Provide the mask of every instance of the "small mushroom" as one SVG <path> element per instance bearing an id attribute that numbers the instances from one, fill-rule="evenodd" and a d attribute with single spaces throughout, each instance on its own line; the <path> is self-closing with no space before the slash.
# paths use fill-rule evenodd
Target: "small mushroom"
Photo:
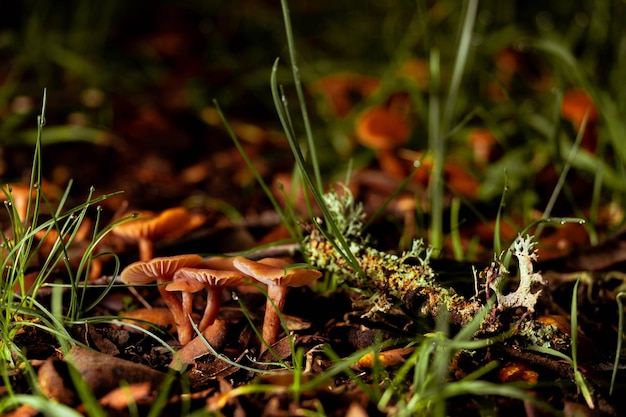
<path id="1" fill-rule="evenodd" d="M 140 213 L 140 217 L 136 220 L 121 224 L 113 229 L 113 233 L 128 241 L 137 242 L 139 249 L 139 256 L 141 261 L 147 261 L 151 259 L 153 255 L 155 241 L 173 233 L 180 229 L 185 227 L 191 221 L 192 217 L 188 211 L 182 207 L 177 207 L 165 210 L 159 214 L 145 211 Z"/>
<path id="2" fill-rule="evenodd" d="M 561 113 L 563 118 L 571 122 L 575 129 L 579 129 L 586 115 L 587 115 L 589 124 L 599 120 L 599 114 L 593 100 L 585 90 L 581 89 L 571 89 L 564 94 L 562 102 Z"/>
<path id="3" fill-rule="evenodd" d="M 469 132 L 467 141 L 471 148 L 474 162 L 479 168 L 485 168 L 489 162 L 493 160 L 494 156 L 498 153 L 498 142 L 496 137 L 489 129 L 481 128 L 476 128 Z"/>
<path id="4" fill-rule="evenodd" d="M 184 335 L 184 325 L 188 321 L 183 312 L 181 300 L 174 293 L 170 292 L 165 289 L 165 284 L 173 279 L 175 272 L 184 267 L 196 266 L 202 262 L 202 257 L 198 255 L 178 255 L 176 256 L 155 258 L 148 261 L 138 261 L 127 266 L 120 274 L 121 281 L 127 284 L 133 284 L 138 285 L 147 284 L 155 281 L 158 285 L 158 289 L 166 305 L 172 312 L 179 336 Z M 180 340 L 181 344 L 184 342 Z"/>
<path id="5" fill-rule="evenodd" d="M 283 310 L 287 292 L 289 287 L 297 287 L 310 284 L 321 276 L 321 272 L 315 270 L 304 268 L 287 268 L 292 261 L 284 258 L 265 258 L 258 261 L 253 261 L 242 257 L 238 257 L 233 260 L 233 266 L 243 273 L 252 277 L 259 282 L 267 285 L 268 298 L 266 303 L 266 307 L 262 332 L 263 339 L 268 346 L 273 345 L 277 340 L 280 329 L 280 318 L 279 313 Z M 262 347 L 262 351 L 266 350 Z"/>
<path id="6" fill-rule="evenodd" d="M 356 134 L 359 141 L 362 145 L 375 150 L 381 169 L 393 177 L 405 178 L 406 174 L 405 169 L 395 154 L 394 150 L 407 142 L 410 134 L 410 127 L 405 117 L 391 109 L 380 107 L 374 107 L 363 112 L 356 122 Z"/>
<path id="7" fill-rule="evenodd" d="M 597 131 L 599 119 L 600 119 L 598 110 L 591 96 L 584 89 L 572 89 L 564 93 L 562 101 L 561 113 L 563 118 L 569 121 L 578 132 L 581 128 L 586 116 L 587 118 L 587 124 L 584 131 L 581 143 L 581 147 L 592 153 L 595 152 L 597 145 Z"/>
<path id="8" fill-rule="evenodd" d="M 204 285 L 200 282 L 196 280 L 187 278 L 177 278 L 175 273 L 174 277 L 174 281 L 165 286 L 165 290 L 169 292 L 178 291 L 182 293 L 182 307 L 183 321 L 177 324 L 177 329 L 180 343 L 185 345 L 193 339 L 193 330 L 191 318 L 190 318 L 193 312 L 193 294 L 204 289 Z"/>
<path id="9" fill-rule="evenodd" d="M 198 265 L 179 269 L 174 275 L 174 281 L 164 288 L 168 291 L 181 291 L 183 300 L 182 307 L 185 318 L 193 313 L 193 294 L 206 288 L 207 296 L 206 306 L 198 328 L 202 332 L 212 324 L 215 320 L 222 302 L 222 288 L 237 285 L 245 278 L 250 278 L 235 269 L 231 258 L 224 258 L 217 257 L 207 259 Z M 191 340 L 193 336 L 193 328 L 190 320 L 185 320 L 184 324 L 181 329 L 181 333 L 185 336 L 183 340 Z"/>
<path id="10" fill-rule="evenodd" d="M 209 269 L 193 267 L 194 268 L 182 268 L 175 273 L 174 278 L 174 284 L 177 280 L 195 282 L 199 283 L 207 290 L 207 301 L 203 316 L 198 327 L 202 332 L 214 322 L 222 302 L 222 289 L 225 287 L 232 287 L 241 283 L 244 279 L 249 277 L 240 272 L 226 269 Z"/>
<path id="11" fill-rule="evenodd" d="M 28 214 L 28 207 L 31 201 L 36 198 L 38 191 L 36 187 L 31 188 L 29 185 L 16 183 L 14 184 L 6 184 L 0 193 L 0 201 L 12 201 L 20 221 L 25 221 Z M 56 200 L 61 193 L 61 192 L 57 187 L 50 183 L 43 181 L 40 188 L 42 193 L 51 200 Z"/>

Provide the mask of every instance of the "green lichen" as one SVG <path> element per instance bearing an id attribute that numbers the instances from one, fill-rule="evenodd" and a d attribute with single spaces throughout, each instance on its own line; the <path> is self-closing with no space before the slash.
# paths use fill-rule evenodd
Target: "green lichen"
<path id="1" fill-rule="evenodd" d="M 418 313 L 436 316 L 442 307 L 446 309 L 451 322 L 462 325 L 468 323 L 484 306 L 492 291 L 496 294 L 498 311 L 523 307 L 528 315 L 533 312 L 544 283 L 541 273 L 534 272 L 533 263 L 537 258 L 535 246 L 532 236 L 519 236 L 513 246 L 513 253 L 518 261 L 520 283 L 515 291 L 504 295 L 502 288 L 508 272 L 500 262 L 494 262 L 478 275 L 484 291 L 478 291 L 472 298 L 466 298 L 449 288 L 445 288 L 437 281 L 435 272 L 429 264 L 432 248 L 426 246 L 421 238 L 414 240 L 411 249 L 398 256 L 377 250 L 368 244 L 368 237 L 363 234 L 363 221 L 365 217 L 361 204 L 356 202 L 349 189 L 345 186 L 341 195 L 334 191 L 327 193 L 324 198 L 331 214 L 330 221 L 334 222 L 348 244 L 349 250 L 358 264 L 360 271 L 355 270 L 354 263 L 348 262 L 336 243 L 328 241 L 318 229 L 312 230 L 305 244 L 306 257 L 313 267 L 326 271 L 334 275 L 336 282 L 356 289 L 368 299 L 363 304 L 369 305 L 367 316 L 388 312 L 393 305 L 399 302 Z M 484 325 L 495 332 L 501 325 L 496 314 L 491 314 L 492 321 Z"/>
<path id="2" fill-rule="evenodd" d="M 348 187 L 342 184 L 341 186 L 343 191 L 341 195 L 334 190 L 330 191 L 322 196 L 332 219 L 329 220 L 335 224 L 339 233 L 347 239 L 352 240 L 356 239 L 358 240 L 362 238 L 361 235 L 365 214 L 362 205 L 356 201 L 352 193 Z"/>
<path id="3" fill-rule="evenodd" d="M 371 315 L 381 312 L 387 312 L 398 300 L 423 313 L 437 314 L 442 305 L 448 310 L 452 321 L 462 324 L 467 323 L 483 307 L 478 300 L 468 300 L 457 294 L 451 289 L 444 288 L 436 281 L 434 272 L 428 263 L 433 249 L 426 246 L 421 239 L 414 240 L 411 249 L 398 256 L 377 250 L 367 244 L 368 239 L 362 232 L 364 215 L 361 205 L 356 202 L 348 189 L 344 188 L 342 196 L 333 191 L 325 195 L 325 200 L 332 215 L 332 219 L 349 244 L 349 248 L 363 273 L 356 271 L 335 246 L 323 237 L 319 230 L 313 230 L 308 238 L 305 246 L 306 256 L 311 265 L 335 275 L 338 284 L 356 288 L 368 297 L 370 307 L 366 315 Z"/>

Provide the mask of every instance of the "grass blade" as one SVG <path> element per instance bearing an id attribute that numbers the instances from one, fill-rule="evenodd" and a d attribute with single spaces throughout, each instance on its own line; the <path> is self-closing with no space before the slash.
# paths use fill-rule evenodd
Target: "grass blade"
<path id="1" fill-rule="evenodd" d="M 323 186 L 318 162 L 316 149 L 308 114 L 301 82 L 299 69 L 297 65 L 295 43 L 292 28 L 288 4 L 287 0 L 281 0 L 281 4 L 285 29 L 294 84 L 299 103 L 308 145 L 308 151 L 310 156 L 314 174 L 316 187 L 319 193 L 323 192 Z"/>
<path id="2" fill-rule="evenodd" d="M 616 347 L 616 351 L 613 369 L 611 378 L 610 389 L 609 394 L 612 395 L 614 387 L 621 354 L 621 350 L 623 338 L 624 324 L 624 307 L 622 299 L 626 297 L 626 292 L 621 292 L 616 295 L 616 300 L 618 308 L 618 335 Z"/>

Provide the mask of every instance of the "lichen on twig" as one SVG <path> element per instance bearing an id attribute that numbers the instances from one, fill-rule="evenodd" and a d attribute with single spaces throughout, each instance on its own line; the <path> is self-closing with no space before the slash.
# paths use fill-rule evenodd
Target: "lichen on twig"
<path id="1" fill-rule="evenodd" d="M 345 186 L 341 196 L 334 191 L 325 194 L 324 198 L 331 214 L 331 218 L 348 242 L 350 251 L 364 274 L 357 273 L 334 244 L 328 241 L 318 229 L 313 230 L 306 241 L 305 249 L 307 258 L 314 267 L 328 271 L 336 276 L 338 283 L 358 289 L 369 297 L 368 302 L 370 307 L 366 315 L 389 311 L 395 300 L 403 302 L 410 308 L 416 308 L 421 313 L 436 315 L 442 305 L 447 309 L 453 322 L 465 325 L 483 306 L 477 299 L 468 300 L 451 289 L 443 288 L 435 279 L 435 273 L 429 264 L 432 248 L 426 246 L 421 238 L 414 240 L 411 249 L 398 256 L 380 251 L 368 245 L 368 238 L 362 234 L 364 216 L 361 204 L 356 202 L 348 188 Z"/>
<path id="2" fill-rule="evenodd" d="M 325 194 L 324 199 L 333 221 L 348 243 L 349 249 L 361 270 L 357 272 L 334 242 L 329 242 L 318 229 L 312 230 L 304 246 L 308 261 L 315 267 L 333 274 L 339 285 L 345 285 L 357 289 L 368 298 L 366 302 L 370 309 L 364 315 L 370 316 L 380 312 L 388 312 L 394 303 L 399 301 L 415 312 L 436 316 L 441 308 L 446 308 L 451 322 L 461 325 L 468 323 L 484 306 L 491 290 L 496 294 L 499 311 L 521 307 L 532 313 L 544 282 L 540 273 L 534 272 L 532 263 L 537 257 L 533 238 L 519 236 L 513 247 L 513 253 L 518 260 L 520 275 L 520 284 L 514 292 L 505 295 L 500 290 L 508 272 L 500 262 L 495 262 L 479 275 L 484 279 L 484 292 L 467 299 L 450 288 L 445 288 L 436 279 L 436 273 L 429 264 L 432 247 L 427 247 L 421 239 L 414 240 L 411 249 L 398 256 L 378 250 L 369 245 L 368 237 L 363 234 L 363 221 L 365 217 L 361 204 L 356 202 L 349 189 L 345 186 L 341 195 L 334 191 Z"/>

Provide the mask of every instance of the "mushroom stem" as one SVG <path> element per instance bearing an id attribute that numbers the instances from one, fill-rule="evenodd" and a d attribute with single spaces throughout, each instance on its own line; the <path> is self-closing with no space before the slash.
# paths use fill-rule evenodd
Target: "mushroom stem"
<path id="1" fill-rule="evenodd" d="M 193 338 L 194 331 L 193 330 L 191 315 L 193 310 L 193 293 L 187 292 L 182 292 L 182 311 L 183 317 L 180 326 L 177 322 L 177 332 L 179 337 L 179 341 L 183 346 L 190 342 Z"/>
<path id="2" fill-rule="evenodd" d="M 139 257 L 141 261 L 148 261 L 153 258 L 154 248 L 154 244 L 152 240 L 148 238 L 143 237 L 138 240 Z"/>
<path id="3" fill-rule="evenodd" d="M 158 290 L 163 300 L 167 306 L 171 311 L 175 322 L 177 327 L 177 332 L 179 336 L 179 339 L 181 338 L 181 332 L 184 336 L 184 329 L 185 325 L 188 320 L 183 311 L 183 307 L 181 302 L 179 298 L 174 294 L 165 290 L 165 283 L 163 279 L 157 279 L 158 286 Z M 181 344 L 185 344 L 180 339 Z"/>
<path id="4" fill-rule="evenodd" d="M 277 340 L 280 332 L 281 325 L 279 312 L 282 312 L 285 303 L 288 287 L 281 285 L 268 285 L 268 297 L 266 303 L 266 307 L 262 331 L 262 335 L 264 343 L 261 348 L 261 353 L 265 351 L 268 346 L 272 346 Z"/>
<path id="5" fill-rule="evenodd" d="M 210 285 L 206 286 L 207 296 L 207 301 L 205 310 L 203 316 L 199 325 L 199 329 L 201 332 L 203 331 L 213 324 L 219 312 L 220 306 L 221 306 L 222 288 L 221 286 L 215 286 Z"/>
<path id="6" fill-rule="evenodd" d="M 386 173 L 392 177 L 401 179 L 405 178 L 407 174 L 405 169 L 403 165 L 398 158 L 394 151 L 390 149 L 378 149 L 376 153 L 379 165 L 382 171 Z"/>

